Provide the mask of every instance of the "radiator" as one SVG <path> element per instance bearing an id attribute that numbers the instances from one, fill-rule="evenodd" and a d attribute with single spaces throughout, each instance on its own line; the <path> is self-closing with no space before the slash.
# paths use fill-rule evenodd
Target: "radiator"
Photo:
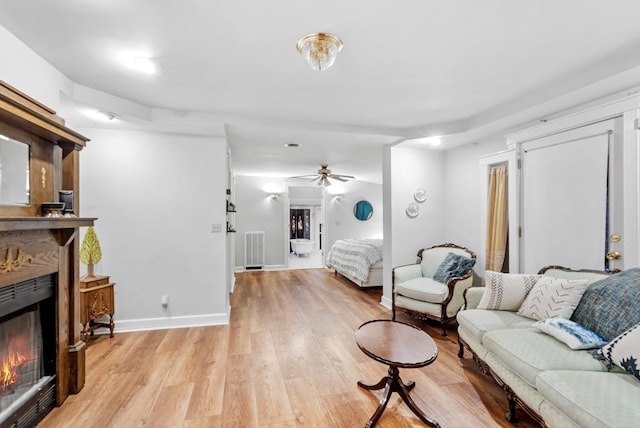
<path id="1" fill-rule="evenodd" d="M 263 267 L 265 254 L 264 249 L 264 231 L 252 231 L 248 232 L 245 232 L 245 269 L 259 269 Z"/>

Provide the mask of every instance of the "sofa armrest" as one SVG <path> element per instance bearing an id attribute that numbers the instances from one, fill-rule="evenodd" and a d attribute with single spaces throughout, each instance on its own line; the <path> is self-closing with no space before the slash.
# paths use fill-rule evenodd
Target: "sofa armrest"
<path id="1" fill-rule="evenodd" d="M 405 282 L 409 280 L 422 277 L 422 272 L 420 264 L 414 264 L 410 265 L 406 265 L 395 267 L 393 270 L 393 275 L 394 283 L 400 283 Z"/>
<path id="2" fill-rule="evenodd" d="M 464 296 L 465 300 L 465 304 L 463 309 L 476 309 L 484 293 L 485 287 L 471 287 L 466 290 Z"/>

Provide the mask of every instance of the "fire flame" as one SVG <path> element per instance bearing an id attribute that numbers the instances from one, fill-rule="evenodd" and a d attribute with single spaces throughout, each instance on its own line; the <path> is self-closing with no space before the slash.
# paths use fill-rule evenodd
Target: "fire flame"
<path id="1" fill-rule="evenodd" d="M 21 350 L 14 350 L 10 343 L 10 345 L 7 354 L 2 356 L 0 360 L 0 391 L 4 391 L 11 385 L 16 383 L 18 369 L 28 358 Z"/>

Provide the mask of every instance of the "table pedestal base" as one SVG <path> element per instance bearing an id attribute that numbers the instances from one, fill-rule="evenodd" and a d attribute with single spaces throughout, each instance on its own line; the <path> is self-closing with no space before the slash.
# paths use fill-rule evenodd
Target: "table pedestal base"
<path id="1" fill-rule="evenodd" d="M 377 390 L 385 388 L 385 390 L 378 407 L 365 426 L 365 428 L 373 428 L 381 416 L 386 407 L 390 397 L 393 392 L 399 393 L 403 400 L 416 416 L 430 427 L 439 428 L 439 423 L 427 417 L 418 407 L 409 395 L 409 391 L 416 385 L 414 381 L 404 384 L 399 375 L 399 369 L 393 365 L 389 367 L 388 375 L 381 379 L 377 384 L 369 385 L 359 381 L 358 386 L 368 390 Z"/>

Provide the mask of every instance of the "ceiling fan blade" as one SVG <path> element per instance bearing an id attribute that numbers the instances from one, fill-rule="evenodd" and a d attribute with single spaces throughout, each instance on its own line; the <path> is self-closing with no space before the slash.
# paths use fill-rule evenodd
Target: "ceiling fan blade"
<path id="1" fill-rule="evenodd" d="M 341 176 L 331 175 L 331 178 L 339 181 L 344 182 L 348 181 L 348 179 L 344 178 Z"/>
<path id="2" fill-rule="evenodd" d="M 309 175 L 294 176 L 288 177 L 291 178 L 313 178 L 317 177 L 317 174 L 311 174 Z"/>
<path id="3" fill-rule="evenodd" d="M 330 174 L 331 178 L 338 178 L 338 177 L 346 179 L 355 179 L 355 177 L 350 175 L 338 174 Z"/>

